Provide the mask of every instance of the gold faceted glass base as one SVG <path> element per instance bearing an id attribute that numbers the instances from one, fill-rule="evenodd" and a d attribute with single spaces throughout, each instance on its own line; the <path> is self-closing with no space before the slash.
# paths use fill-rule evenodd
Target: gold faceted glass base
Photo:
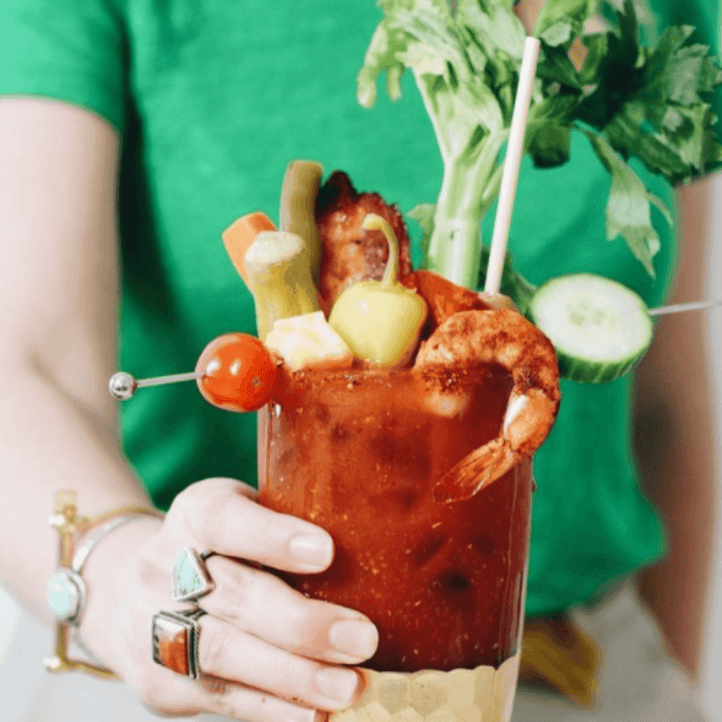
<path id="1" fill-rule="evenodd" d="M 518 675 L 520 656 L 518 652 L 496 669 L 490 666 L 481 666 L 474 669 L 457 669 L 447 672 L 427 670 L 411 673 L 379 672 L 364 670 L 367 681 L 367 688 L 362 698 L 353 707 L 331 715 L 332 722 L 510 722 Z"/>

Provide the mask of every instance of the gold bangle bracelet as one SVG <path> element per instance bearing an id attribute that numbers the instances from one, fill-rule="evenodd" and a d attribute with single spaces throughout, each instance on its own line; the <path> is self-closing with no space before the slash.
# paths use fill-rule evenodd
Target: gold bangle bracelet
<path id="1" fill-rule="evenodd" d="M 77 509 L 77 493 L 72 490 L 58 492 L 55 512 L 50 518 L 50 524 L 57 529 L 59 537 L 58 566 L 50 581 L 48 589 L 48 603 L 55 616 L 54 643 L 54 653 L 42 661 L 46 669 L 53 673 L 80 671 L 102 679 L 118 679 L 115 673 L 94 661 L 92 653 L 85 647 L 77 632 L 85 606 L 87 596 L 85 583 L 82 577 L 82 570 L 90 554 L 101 539 L 120 526 L 141 517 L 148 516 L 163 519 L 163 514 L 149 507 L 133 506 L 119 507 L 91 517 L 79 517 Z M 72 641 L 90 658 L 88 660 L 74 659 L 68 655 Z"/>

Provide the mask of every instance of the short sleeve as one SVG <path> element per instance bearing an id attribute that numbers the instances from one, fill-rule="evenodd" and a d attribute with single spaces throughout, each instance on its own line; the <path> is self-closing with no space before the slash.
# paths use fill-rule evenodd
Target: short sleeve
<path id="1" fill-rule="evenodd" d="M 716 58 L 717 65 L 722 66 L 722 57 L 720 53 L 720 46 L 722 13 L 720 0 L 685 0 L 681 3 L 677 0 L 650 0 L 660 32 L 670 25 L 691 25 L 695 30 L 690 42 L 706 45 L 710 48 L 710 54 Z M 705 99 L 711 106 L 712 111 L 717 115 L 718 119 L 717 123 L 714 127 L 717 142 L 722 143 L 722 86 L 717 86 L 716 90 Z M 722 168 L 722 161 L 717 161 L 706 166 L 702 175 L 710 173 Z"/>
<path id="2" fill-rule="evenodd" d="M 122 132 L 125 107 L 125 71 L 127 48 L 121 10 L 114 0 L 0 0 L 0 96 L 28 95 L 53 98 L 81 106 L 100 115 Z"/>

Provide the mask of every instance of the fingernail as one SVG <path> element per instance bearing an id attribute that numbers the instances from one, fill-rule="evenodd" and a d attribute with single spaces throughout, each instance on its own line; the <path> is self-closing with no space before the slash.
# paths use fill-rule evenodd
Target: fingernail
<path id="1" fill-rule="evenodd" d="M 298 707 L 288 713 L 284 718 L 284 722 L 328 722 L 328 717 L 327 713 L 320 710 L 311 710 Z"/>
<path id="2" fill-rule="evenodd" d="M 333 705 L 341 705 L 351 703 L 353 699 L 359 683 L 359 678 L 357 674 L 350 670 L 339 668 L 325 668 L 316 674 L 316 682 L 317 690 Z"/>
<path id="3" fill-rule="evenodd" d="M 324 568 L 331 562 L 333 555 L 333 545 L 330 539 L 321 535 L 309 534 L 301 534 L 292 538 L 289 544 L 289 548 L 291 553 L 297 561 L 307 564 L 311 566 Z"/>
<path id="4" fill-rule="evenodd" d="M 284 722 L 327 722 L 328 716 L 326 713 L 320 710 L 312 710 L 296 707 L 287 713 L 284 717 Z"/>
<path id="5" fill-rule="evenodd" d="M 329 641 L 336 650 L 359 660 L 367 659 L 373 656 L 378 644 L 378 632 L 376 628 L 371 622 L 362 620 L 342 620 L 333 624 L 329 631 Z"/>

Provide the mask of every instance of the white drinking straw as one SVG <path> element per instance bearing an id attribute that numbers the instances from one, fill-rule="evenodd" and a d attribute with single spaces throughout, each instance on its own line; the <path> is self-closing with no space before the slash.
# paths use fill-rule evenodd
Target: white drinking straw
<path id="1" fill-rule="evenodd" d="M 496 218 L 491 244 L 489 261 L 486 275 L 485 292 L 495 296 L 499 291 L 512 213 L 518 181 L 520 165 L 523 153 L 524 139 L 540 46 L 538 38 L 528 36 L 525 43 L 518 87 L 515 102 L 500 189 Z"/>

